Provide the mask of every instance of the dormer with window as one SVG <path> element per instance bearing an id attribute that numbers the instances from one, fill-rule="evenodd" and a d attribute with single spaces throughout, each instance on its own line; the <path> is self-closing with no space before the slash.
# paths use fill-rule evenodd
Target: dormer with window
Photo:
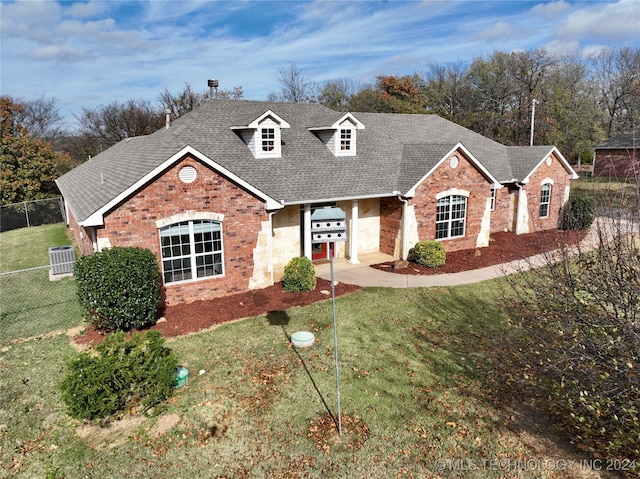
<path id="1" fill-rule="evenodd" d="M 288 123 L 270 110 L 246 125 L 232 126 L 231 129 L 237 132 L 245 142 L 251 151 L 255 158 L 280 158 L 282 155 L 281 146 L 282 142 L 281 137 L 281 130 L 285 128 L 291 128 Z"/>
<path id="2" fill-rule="evenodd" d="M 364 125 L 351 114 L 347 113 L 337 121 L 329 125 L 309 128 L 309 130 L 315 133 L 325 144 L 336 157 L 343 156 L 355 156 L 357 151 L 356 148 L 356 131 L 365 128 Z"/>

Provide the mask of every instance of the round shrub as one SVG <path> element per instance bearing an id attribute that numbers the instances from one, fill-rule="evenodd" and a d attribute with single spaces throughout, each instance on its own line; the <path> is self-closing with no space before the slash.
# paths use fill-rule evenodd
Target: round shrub
<path id="1" fill-rule="evenodd" d="M 167 399 L 172 393 L 178 360 L 174 353 L 164 345 L 164 339 L 158 331 L 147 331 L 143 333 L 137 333 L 127 340 L 123 332 L 107 335 L 102 343 L 95 348 L 97 355 L 85 351 L 67 362 L 67 373 L 58 386 L 69 415 L 74 418 L 87 420 L 108 419 L 124 411 L 132 412 L 136 411 L 143 412 Z"/>
<path id="2" fill-rule="evenodd" d="M 416 263 L 432 268 L 436 268 L 445 264 L 446 258 L 446 253 L 444 247 L 440 242 L 433 240 L 429 241 L 421 241 L 416 244 L 413 250 L 413 258 Z"/>
<path id="3" fill-rule="evenodd" d="M 127 331 L 134 328 L 142 328 L 155 324 L 157 311 L 160 300 L 161 286 L 159 268 L 156 257 L 150 250 L 130 247 L 113 247 L 92 255 L 79 258 L 74 268 L 79 300 L 86 312 L 86 319 L 100 329 Z"/>
<path id="4" fill-rule="evenodd" d="M 593 197 L 583 194 L 572 196 L 562 209 L 561 221 L 560 228 L 566 230 L 585 230 L 589 228 L 595 219 L 595 202 Z"/>
<path id="5" fill-rule="evenodd" d="M 315 271 L 311 260 L 305 257 L 294 257 L 286 265 L 284 270 L 283 285 L 286 292 L 302 292 L 315 290 L 316 282 Z"/>

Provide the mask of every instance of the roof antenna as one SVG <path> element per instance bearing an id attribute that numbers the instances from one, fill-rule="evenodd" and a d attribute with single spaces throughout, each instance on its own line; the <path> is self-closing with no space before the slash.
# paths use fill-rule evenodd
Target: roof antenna
<path id="1" fill-rule="evenodd" d="M 170 126 L 171 116 L 171 109 L 167 108 L 165 110 L 165 131 L 167 128 L 168 130 Z"/>
<path id="2" fill-rule="evenodd" d="M 208 81 L 208 85 L 210 89 L 210 99 L 214 98 L 216 99 L 218 98 L 217 93 L 217 89 L 219 85 L 219 83 L 217 79 L 209 79 Z"/>

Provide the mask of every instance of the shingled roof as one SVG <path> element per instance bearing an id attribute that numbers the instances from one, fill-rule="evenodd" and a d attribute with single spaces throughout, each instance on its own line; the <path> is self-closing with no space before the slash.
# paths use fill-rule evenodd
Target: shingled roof
<path id="1" fill-rule="evenodd" d="M 345 115 L 314 103 L 287 103 L 235 100 L 210 101 L 174 121 L 168 129 L 163 129 L 149 135 L 124 140 L 59 178 L 57 184 L 77 220 L 82 222 L 142 181 L 149 178 L 185 150 L 194 151 L 229 177 L 241 179 L 244 184 L 279 204 L 310 203 L 352 198 L 381 197 L 407 193 L 448 153 L 460 144 L 482 165 L 492 181 L 508 182 L 523 180 L 554 147 L 507 147 L 435 115 L 418 115 L 363 113 L 352 113 L 366 127 L 357 131 L 357 155 L 336 157 L 310 128 L 325 127 L 334 123 Z M 281 131 L 282 158 L 255 158 L 248 147 L 233 126 L 247 125 L 269 110 L 290 124 Z"/>
<path id="2" fill-rule="evenodd" d="M 594 146 L 595 149 L 615 149 L 640 148 L 640 127 L 635 129 L 618 135 L 608 139 Z"/>

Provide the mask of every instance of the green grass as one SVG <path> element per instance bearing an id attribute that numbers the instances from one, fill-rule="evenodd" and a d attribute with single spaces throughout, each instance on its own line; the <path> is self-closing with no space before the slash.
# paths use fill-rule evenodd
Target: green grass
<path id="1" fill-rule="evenodd" d="M 0 272 L 12 271 L 49 265 L 48 247 L 70 245 L 73 241 L 69 238 L 67 229 L 64 223 L 46 225 L 9 231 L 0 234 Z"/>
<path id="2" fill-rule="evenodd" d="M 347 421 L 342 439 L 333 430 L 320 442 L 312 425 L 325 413 L 337 414 L 331 301 L 242 320 L 200 333 L 167 341 L 192 376 L 185 387 L 177 390 L 173 398 L 137 423 L 120 422 L 109 429 L 89 429 L 67 416 L 56 387 L 64 374 L 66 360 L 76 354 L 65 334 L 46 335 L 82 323 L 72 278 L 49 283 L 46 270 L 36 270 L 23 277 L 8 275 L 13 280 L 0 283 L 3 314 L 0 333 L 0 475 L 4 478 L 217 478 L 280 478 L 507 477 L 512 478 L 565 477 L 565 472 L 531 468 L 509 470 L 507 461 L 547 459 L 544 448 L 526 423 L 516 419 L 509 400 L 502 396 L 495 372 L 505 335 L 504 299 L 496 281 L 454 288 L 412 289 L 369 288 L 337 300 L 342 413 L 367 426 L 369 435 L 355 434 Z M 311 330 L 317 341 L 311 348 L 295 350 L 287 337 L 298 330 Z M 46 227 L 39 230 L 43 236 L 56 235 L 64 245 L 63 229 Z M 170 418 L 178 418 L 175 425 L 161 434 L 155 431 Z M 484 468 L 482 461 L 503 461 L 503 467 Z M 34 235 L 29 244 L 53 244 Z M 8 240 L 2 233 L 2 249 L 21 240 Z M 449 461 L 449 467 L 439 471 L 440 460 Z M 38 229 L 18 233 L 33 235 Z"/>
<path id="3" fill-rule="evenodd" d="M 602 178 L 582 178 L 571 183 L 572 194 L 585 193 L 595 198 L 596 207 L 620 208 L 638 212 L 640 198 L 639 191 L 639 185 L 634 182 L 628 182 L 611 180 Z"/>
<path id="4" fill-rule="evenodd" d="M 0 275 L 0 344 L 16 339 L 41 335 L 57 330 L 76 326 L 82 322 L 82 312 L 77 299 L 74 279 L 69 277 L 50 282 L 48 268 L 44 268 Z M 8 231 L 0 234 L 0 272 L 13 271 L 49 265 L 48 247 L 67 245 L 71 243 L 64 223 Z"/>
<path id="5" fill-rule="evenodd" d="M 121 431 L 112 430 L 81 439 L 75 432 L 80 423 L 67 418 L 54 386 L 62 377 L 65 359 L 73 353 L 64 335 L 11 344 L 0 350 L 1 385 L 0 394 L 0 459 L 8 477 L 32 478 L 119 477 L 205 478 L 228 477 L 390 478 L 395 477 L 560 477 L 564 474 L 538 470 L 436 469 L 437 460 L 541 459 L 540 454 L 515 429 L 511 411 L 499 393 L 493 373 L 496 360 L 495 339 L 501 337 L 504 317 L 495 305 L 494 282 L 447 289 L 398 289 L 370 288 L 337 300 L 342 413 L 357 418 L 367 426 L 370 434 L 361 448 L 351 447 L 360 437 L 347 428 L 341 439 L 334 433 L 319 445 L 310 438 L 310 424 L 328 410 L 336 414 L 336 396 L 331 301 L 227 324 L 215 329 L 167 342 L 192 374 L 186 387 L 177 390 L 173 399 L 155 411 L 156 416 Z M 311 348 L 296 350 L 289 345 L 288 335 L 299 330 L 311 330 L 317 337 Z M 173 413 L 180 421 L 163 435 L 154 434 L 154 428 Z"/>

